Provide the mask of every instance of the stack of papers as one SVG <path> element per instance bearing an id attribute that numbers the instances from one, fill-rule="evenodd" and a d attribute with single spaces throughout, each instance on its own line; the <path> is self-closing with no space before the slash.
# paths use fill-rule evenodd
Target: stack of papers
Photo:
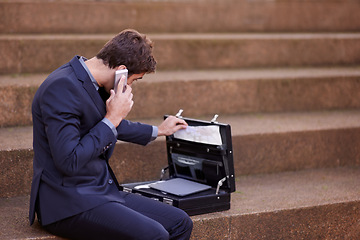
<path id="1" fill-rule="evenodd" d="M 222 145 L 221 135 L 219 130 L 219 126 L 189 126 L 185 129 L 181 129 L 174 133 L 174 137 L 178 139 L 201 143 L 215 145 Z"/>

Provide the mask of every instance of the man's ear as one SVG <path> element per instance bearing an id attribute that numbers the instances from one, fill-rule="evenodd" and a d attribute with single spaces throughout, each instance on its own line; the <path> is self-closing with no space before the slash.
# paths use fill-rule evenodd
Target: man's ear
<path id="1" fill-rule="evenodd" d="M 126 69 L 126 66 L 125 65 L 121 65 L 117 67 L 116 66 L 116 70 L 119 70 Z"/>

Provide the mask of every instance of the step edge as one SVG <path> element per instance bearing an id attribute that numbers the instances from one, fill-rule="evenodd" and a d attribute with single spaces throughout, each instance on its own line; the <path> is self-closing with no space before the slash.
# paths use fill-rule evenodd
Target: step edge
<path id="1" fill-rule="evenodd" d="M 232 131 L 232 137 L 242 137 L 262 135 L 283 134 L 305 132 L 309 133 L 313 132 L 358 129 L 360 128 L 360 122 L 356 120 L 360 117 L 360 109 L 355 109 L 353 110 L 339 110 L 325 111 L 278 113 L 256 113 L 246 114 L 228 115 L 220 116 L 218 120 L 223 123 L 230 124 Z M 32 126 L 21 126 L 19 127 L 8 127 L 0 128 L 0 136 L 5 136 L 4 138 L 0 137 L 1 143 L 0 151 L 15 151 L 32 150 Z M 162 122 L 162 118 L 160 117 L 157 119 L 132 119 L 132 121 L 137 121 L 152 125 L 158 125 Z M 10 138 L 14 139 L 14 144 L 6 144 Z M 204 120 L 212 118 L 207 116 L 205 117 L 199 117 L 198 119 Z M 342 125 L 335 124 L 333 119 L 337 119 Z M 25 141 L 20 148 L 14 146 L 18 146 L 20 141 Z M 154 141 L 165 141 L 162 136 Z M 246 125 L 246 122 L 251 124 L 253 126 L 240 128 Z M 117 141 L 117 144 L 128 144 L 121 141 Z M 322 120 L 322 122 L 313 122 L 314 119 Z"/>

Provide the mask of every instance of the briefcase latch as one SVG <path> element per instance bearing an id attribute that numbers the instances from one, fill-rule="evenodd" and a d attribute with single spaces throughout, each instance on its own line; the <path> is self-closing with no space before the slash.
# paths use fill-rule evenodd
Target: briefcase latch
<path id="1" fill-rule="evenodd" d="M 172 206 L 173 204 L 173 200 L 168 198 L 163 197 L 165 198 L 163 198 L 163 203 L 165 203 Z"/>
<path id="2" fill-rule="evenodd" d="M 169 166 L 166 167 L 161 170 L 160 179 L 160 181 L 162 181 L 164 177 L 164 176 L 166 173 L 166 172 L 169 168 Z"/>
<path id="3" fill-rule="evenodd" d="M 216 194 L 216 196 L 219 192 L 220 188 L 226 180 L 227 178 L 228 177 L 223 177 L 225 178 L 220 179 L 217 185 Z"/>
<path id="4" fill-rule="evenodd" d="M 182 118 L 181 113 L 182 115 L 183 109 L 180 109 L 176 115 L 174 115 L 178 118 Z"/>
<path id="5" fill-rule="evenodd" d="M 215 114 L 211 121 L 213 123 L 217 123 L 217 121 L 216 121 L 219 115 L 217 114 Z"/>

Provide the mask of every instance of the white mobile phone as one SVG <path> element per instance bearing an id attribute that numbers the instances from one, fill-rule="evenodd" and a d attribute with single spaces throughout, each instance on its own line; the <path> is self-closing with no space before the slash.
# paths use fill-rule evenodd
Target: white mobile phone
<path id="1" fill-rule="evenodd" d="M 118 86 L 118 85 L 122 76 L 125 76 L 125 79 L 124 84 L 122 89 L 123 93 L 126 89 L 128 74 L 128 70 L 126 69 L 120 69 L 122 70 L 117 70 L 115 74 L 114 90 L 116 94 Z"/>

